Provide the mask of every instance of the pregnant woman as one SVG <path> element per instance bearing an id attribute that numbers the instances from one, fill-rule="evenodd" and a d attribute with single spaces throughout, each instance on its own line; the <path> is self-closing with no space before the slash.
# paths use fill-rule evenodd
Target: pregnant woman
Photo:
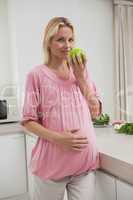
<path id="1" fill-rule="evenodd" d="M 85 57 L 76 56 L 71 58 L 69 54 L 71 50 L 75 45 L 75 37 L 74 28 L 69 19 L 62 17 L 56 17 L 51 19 L 45 30 L 43 43 L 44 55 L 44 64 L 36 66 L 28 73 L 26 82 L 25 97 L 23 108 L 23 112 L 22 125 L 39 137 L 32 151 L 30 167 L 34 178 L 34 187 L 33 200 L 63 200 L 65 188 L 67 192 L 68 200 L 94 200 L 94 170 L 98 169 L 99 161 L 98 152 L 96 146 L 96 141 L 95 134 L 92 122 L 92 119 L 97 117 L 101 112 L 101 103 L 95 86 L 90 76 L 86 66 L 87 62 Z"/>

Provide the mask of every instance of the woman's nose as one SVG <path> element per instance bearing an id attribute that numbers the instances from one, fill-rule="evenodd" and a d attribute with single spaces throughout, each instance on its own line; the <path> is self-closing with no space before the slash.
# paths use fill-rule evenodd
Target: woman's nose
<path id="1" fill-rule="evenodd" d="M 65 41 L 65 47 L 68 48 L 70 47 L 70 42 L 69 41 Z"/>

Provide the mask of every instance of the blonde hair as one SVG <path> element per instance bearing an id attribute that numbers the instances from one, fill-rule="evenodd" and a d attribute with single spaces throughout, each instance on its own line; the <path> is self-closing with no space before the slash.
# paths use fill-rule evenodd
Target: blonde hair
<path id="1" fill-rule="evenodd" d="M 74 28 L 72 24 L 71 23 L 68 18 L 62 17 L 55 17 L 51 19 L 47 25 L 45 29 L 44 37 L 43 42 L 43 46 L 44 60 L 44 64 L 48 64 L 48 63 L 50 59 L 50 51 L 48 46 L 51 39 L 54 35 L 58 32 L 59 28 L 65 26 L 70 27 L 73 33 L 73 37 L 74 35 Z"/>

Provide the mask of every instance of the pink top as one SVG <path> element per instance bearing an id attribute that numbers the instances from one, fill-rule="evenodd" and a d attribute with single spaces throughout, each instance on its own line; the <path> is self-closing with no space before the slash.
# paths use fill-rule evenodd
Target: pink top
<path id="1" fill-rule="evenodd" d="M 28 120 L 33 120 L 41 124 L 46 128 L 56 131 L 60 132 L 62 135 L 64 130 L 80 129 L 80 132 L 84 135 L 88 137 L 89 142 L 87 146 L 81 152 L 72 150 L 65 150 L 60 146 L 54 143 L 48 141 L 39 137 L 32 151 L 31 161 L 30 166 L 33 174 L 37 175 L 42 179 L 51 179 L 55 180 L 60 179 L 66 176 L 77 175 L 89 170 L 93 170 L 97 168 L 99 163 L 99 156 L 96 146 L 96 140 L 93 125 L 91 119 L 90 112 L 86 101 L 84 97 L 81 92 L 77 82 L 73 74 L 72 69 L 68 80 L 63 79 L 58 76 L 49 68 L 45 65 L 40 65 L 33 68 L 29 73 L 27 77 L 25 99 L 24 103 L 23 112 L 22 124 Z M 99 98 L 95 85 L 87 79 L 94 89 L 95 95 Z"/>

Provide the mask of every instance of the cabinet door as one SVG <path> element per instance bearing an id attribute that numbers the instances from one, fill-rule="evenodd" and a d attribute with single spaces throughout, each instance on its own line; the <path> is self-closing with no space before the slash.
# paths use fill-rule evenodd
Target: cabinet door
<path id="1" fill-rule="evenodd" d="M 34 136 L 26 135 L 26 144 L 27 154 L 26 152 L 27 156 L 27 162 L 28 176 L 28 190 L 30 198 L 32 198 L 33 188 L 33 177 L 31 172 L 29 168 L 29 165 L 30 163 L 32 150 L 35 144 L 36 144 L 37 138 L 38 137 Z"/>
<path id="2" fill-rule="evenodd" d="M 30 161 L 31 157 L 31 153 L 34 146 L 36 144 L 37 138 L 36 136 L 31 136 L 33 135 L 29 136 L 31 135 L 26 135 L 26 140 L 27 148 L 26 146 L 27 152 L 27 161 L 28 175 L 29 189 L 29 194 L 30 198 L 32 198 L 33 188 L 33 177 L 30 171 L 29 166 Z M 65 189 L 65 191 L 64 200 L 67 200 L 67 193 Z"/>
<path id="3" fill-rule="evenodd" d="M 115 178 L 107 174 L 100 171 L 97 171 L 96 174 L 96 200 L 116 200 L 116 195 L 115 182 Z"/>
<path id="4" fill-rule="evenodd" d="M 67 195 L 67 191 L 65 189 L 64 199 L 62 200 L 68 200 Z"/>
<path id="5" fill-rule="evenodd" d="M 26 192 L 27 190 L 26 168 L 26 164 L 25 149 L 24 135 L 21 133 L 17 134 L 13 134 L 2 136 L 0 136 L 0 199 L 12 196 L 21 194 Z"/>
<path id="6" fill-rule="evenodd" d="M 133 200 L 133 185 L 130 185 L 121 181 L 118 180 L 116 181 L 117 185 L 117 200 Z"/>

